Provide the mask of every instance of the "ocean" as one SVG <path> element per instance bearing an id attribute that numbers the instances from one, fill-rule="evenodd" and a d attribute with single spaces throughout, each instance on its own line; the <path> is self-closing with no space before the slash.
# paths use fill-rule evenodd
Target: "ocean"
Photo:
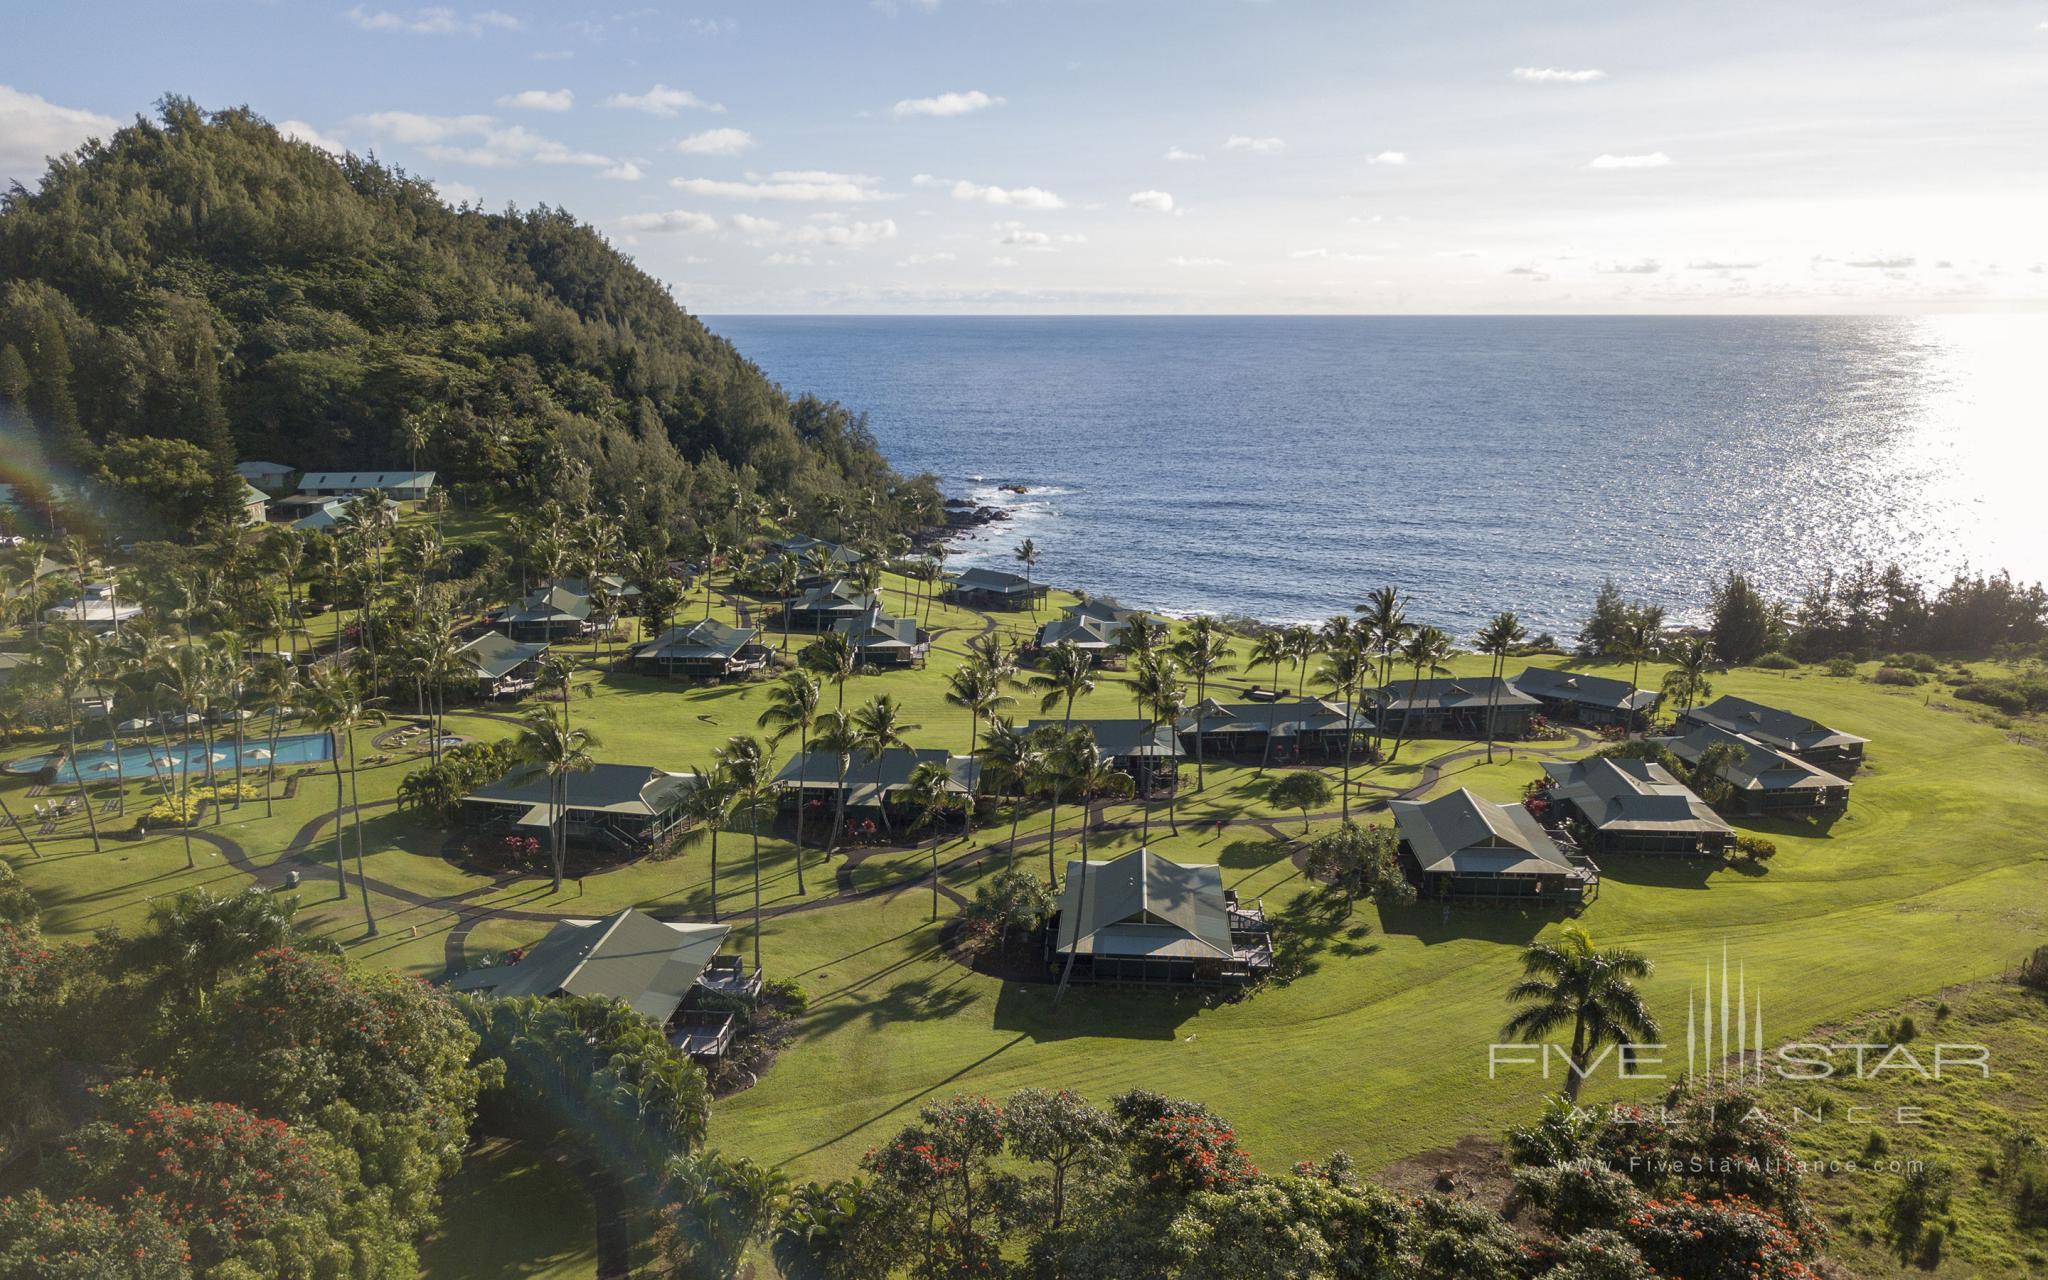
<path id="1" fill-rule="evenodd" d="M 1929 578 L 1967 566 L 2047 579 L 2048 317 L 1218 317 L 722 317 L 706 320 L 790 392 L 809 390 L 865 412 L 878 442 L 899 470 L 935 472 L 948 493 L 1008 509 L 1012 517 L 960 542 L 955 563 L 1016 567 L 1011 551 L 1027 535 L 1041 548 L 1040 578 L 1172 615 L 1217 611 L 1292 622 L 1347 612 L 1373 587 L 1393 583 L 1411 597 L 1410 615 L 1466 637 L 1493 612 L 1514 608 L 1530 627 L 1570 635 L 1605 576 L 1684 619 L 1701 616 L 1714 575 L 1736 567 L 1787 599 L 1831 565 L 1894 560 Z"/>

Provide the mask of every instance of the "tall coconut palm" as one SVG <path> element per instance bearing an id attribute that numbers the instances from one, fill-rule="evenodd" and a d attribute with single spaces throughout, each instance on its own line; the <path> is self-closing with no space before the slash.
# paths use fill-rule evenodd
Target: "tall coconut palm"
<path id="1" fill-rule="evenodd" d="M 120 728 L 121 721 L 116 692 L 125 668 L 124 656 L 117 646 L 118 639 L 94 634 L 86 639 L 90 682 L 106 694 L 104 706 L 112 748 L 116 787 L 116 812 L 125 816 L 125 757 L 122 747 Z"/>
<path id="2" fill-rule="evenodd" d="M 1634 984 L 1652 974 L 1653 964 L 1641 954 L 1624 948 L 1597 950 L 1586 930 L 1575 924 L 1566 927 L 1557 941 L 1530 944 L 1523 953 L 1524 977 L 1509 988 L 1507 1000 L 1522 1007 L 1507 1022 L 1502 1033 L 1529 1043 L 1546 1038 L 1568 1024 L 1572 1029 L 1565 1089 L 1566 1099 L 1576 1102 L 1595 1051 L 1607 1043 L 1642 1044 L 1658 1041 L 1661 1029 Z"/>
<path id="3" fill-rule="evenodd" d="M 1073 707 L 1076 699 L 1092 693 L 1095 688 L 1094 659 L 1070 640 L 1061 640 L 1045 650 L 1041 662 L 1042 669 L 1027 680 L 1028 687 L 1041 695 L 1040 710 L 1046 714 L 1064 703 L 1063 724 L 1071 725 Z"/>
<path id="4" fill-rule="evenodd" d="M 232 631 L 221 631 L 211 637 L 213 665 L 221 702 L 233 723 L 234 749 L 234 808 L 240 809 L 242 801 L 241 793 L 244 770 L 243 754 L 245 713 L 242 703 L 248 686 L 254 676 L 239 635 Z M 215 796 L 214 817 L 216 826 L 220 823 L 222 807 Z"/>
<path id="5" fill-rule="evenodd" d="M 67 754 L 82 806 L 85 810 L 95 853 L 102 848 L 93 806 L 78 756 L 79 699 L 94 677 L 96 662 L 93 645 L 80 627 L 60 626 L 46 634 L 35 661 L 41 676 L 58 693 L 66 720 L 68 749 Z"/>
<path id="6" fill-rule="evenodd" d="M 770 571 L 775 592 L 782 602 L 781 629 L 782 633 L 781 648 L 785 654 L 788 650 L 789 637 L 802 569 L 793 555 L 783 554 L 771 562 Z"/>
<path id="7" fill-rule="evenodd" d="M 1021 733 L 1005 718 L 994 718 L 991 723 L 982 758 L 982 775 L 997 781 L 1011 796 L 1012 822 L 1006 851 L 1008 867 L 1014 868 L 1018 827 L 1025 802 L 1041 777 L 1044 760 L 1035 736 Z"/>
<path id="8" fill-rule="evenodd" d="M 384 713 L 377 708 L 382 698 L 365 698 L 352 672 L 332 666 L 315 669 L 309 682 L 309 720 L 334 736 L 333 758 L 336 784 L 337 878 L 342 898 L 346 896 L 345 872 L 343 868 L 342 813 L 343 808 L 341 758 L 346 752 L 350 784 L 350 807 L 353 812 L 358 886 L 363 902 L 367 934 L 375 937 L 378 931 L 366 878 L 362 834 L 362 821 L 355 736 L 359 729 L 385 722 Z"/>
<path id="9" fill-rule="evenodd" d="M 1283 629 L 1269 629 L 1259 633 L 1255 638 L 1247 659 L 1248 668 L 1271 666 L 1273 687 L 1277 694 L 1280 685 L 1280 667 L 1293 660 L 1293 650 Z"/>
<path id="10" fill-rule="evenodd" d="M 1663 677 L 1662 688 L 1664 695 L 1680 700 L 1683 713 L 1713 691 L 1708 676 L 1716 664 L 1711 635 L 1696 634 L 1684 637 L 1666 654 L 1675 667 Z"/>
<path id="11" fill-rule="evenodd" d="M 906 734 L 918 730 L 920 726 L 906 722 L 900 705 L 891 695 L 877 695 L 854 713 L 851 721 L 861 753 L 872 763 L 876 789 L 875 799 L 884 830 L 889 831 L 890 825 L 885 798 L 881 793 L 882 760 L 890 749 L 907 747 Z"/>
<path id="12" fill-rule="evenodd" d="M 1031 591 L 1033 571 L 1040 561 L 1041 554 L 1033 539 L 1027 537 L 1014 550 L 1013 555 L 1016 561 L 1023 565 L 1027 582 L 1027 601 L 1030 605 L 1031 615 L 1035 623 L 1035 593 Z"/>
<path id="13" fill-rule="evenodd" d="M 905 798 L 915 813 L 911 827 L 913 831 L 929 828 L 931 835 L 930 847 L 932 900 L 931 920 L 938 919 L 940 887 L 939 849 L 943 833 L 941 821 L 947 811 L 959 802 L 954 779 L 945 764 L 937 761 L 924 761 L 911 771 L 905 787 Z"/>
<path id="14" fill-rule="evenodd" d="M 1319 673 L 1319 681 L 1331 694 L 1341 700 L 1344 708 L 1344 749 L 1341 790 L 1341 817 L 1349 822 L 1349 801 L 1351 790 L 1356 714 L 1356 701 L 1360 684 L 1370 670 L 1370 657 L 1357 646 L 1355 632 L 1342 644 L 1331 649 Z"/>
<path id="15" fill-rule="evenodd" d="M 684 800 L 683 816 L 690 824 L 679 842 L 685 846 L 708 838 L 710 858 L 708 886 L 710 898 L 710 914 L 714 923 L 720 920 L 718 881 L 718 837 L 729 815 L 730 781 L 721 767 L 695 769 L 693 783 Z"/>
<path id="16" fill-rule="evenodd" d="M 796 780 L 799 798 L 796 808 L 795 865 L 799 897 L 804 894 L 804 845 L 803 832 L 804 808 L 801 798 L 805 790 L 810 737 L 821 716 L 821 684 L 815 675 L 800 669 L 788 672 L 770 690 L 768 706 L 757 716 L 756 726 L 769 731 L 768 743 L 773 748 L 793 734 L 799 737 Z"/>
<path id="17" fill-rule="evenodd" d="M 799 661 L 805 666 L 833 684 L 836 692 L 835 712 L 843 715 L 845 708 L 844 696 L 846 684 L 859 671 L 859 656 L 846 636 L 836 631 L 824 635 L 801 652 Z"/>
<path id="18" fill-rule="evenodd" d="M 1437 627 L 1425 625 L 1415 628 L 1399 650 L 1401 659 L 1412 671 L 1408 697 L 1390 759 L 1396 759 L 1412 717 L 1415 700 L 1419 695 L 1419 684 L 1426 670 L 1433 674 L 1443 671 L 1443 664 L 1453 652 L 1451 638 Z"/>
<path id="19" fill-rule="evenodd" d="M 945 697 L 948 703 L 966 710 L 970 718 L 970 760 L 976 762 L 977 778 L 974 790 L 976 797 L 979 793 L 978 769 L 981 725 L 984 719 L 991 719 L 1005 707 L 1013 703 L 1015 699 L 1005 692 L 999 679 L 985 667 L 971 663 L 955 670 L 949 679 Z M 969 807 L 969 824 L 972 828 L 972 795 Z"/>
<path id="20" fill-rule="evenodd" d="M 1526 630 L 1512 611 L 1504 611 L 1495 615 L 1476 637 L 1476 648 L 1491 658 L 1485 731 L 1488 764 L 1494 760 L 1495 721 L 1499 687 L 1504 680 L 1505 665 L 1513 649 L 1526 639 Z"/>
<path id="21" fill-rule="evenodd" d="M 1094 753 L 1092 735 L 1060 726 L 1045 725 L 1031 734 L 1040 759 L 1039 779 L 1051 789 L 1047 840 L 1048 884 L 1057 889 L 1058 877 L 1054 853 L 1057 835 L 1057 814 L 1063 794 L 1067 792 L 1075 776 L 1083 770 L 1082 758 L 1084 754 L 1092 760 Z"/>
<path id="22" fill-rule="evenodd" d="M 1310 659 L 1322 648 L 1322 639 L 1316 627 L 1298 624 L 1286 628 L 1283 634 L 1291 664 L 1298 669 L 1297 697 L 1304 696 Z"/>
<path id="23" fill-rule="evenodd" d="M 759 835 L 762 817 L 765 813 L 772 820 L 775 802 L 774 778 L 769 755 L 758 740 L 750 736 L 740 735 L 731 738 L 715 755 L 728 781 L 728 811 L 733 818 L 747 820 L 752 848 L 753 912 L 753 946 L 755 971 L 759 972 L 761 964 L 762 861 Z"/>
<path id="24" fill-rule="evenodd" d="M 1185 709 L 1185 690 L 1177 661 L 1169 654 L 1153 654 L 1140 662 L 1131 679 L 1132 693 L 1141 711 L 1146 712 L 1147 723 L 1156 731 L 1163 724 L 1170 734 Z M 1143 774 L 1140 780 L 1141 841 L 1149 842 L 1149 823 L 1154 763 L 1150 743 L 1146 743 L 1146 753 L 1141 757 Z M 1175 768 L 1169 756 L 1168 767 Z M 1171 789 L 1169 810 L 1172 815 Z"/>
<path id="25" fill-rule="evenodd" d="M 1360 615 L 1365 634 L 1362 644 L 1377 657 L 1376 690 L 1390 688 L 1395 655 L 1413 628 L 1405 617 L 1405 601 L 1395 586 L 1384 586 L 1371 592 L 1364 603 L 1354 606 L 1354 612 Z M 1377 759 L 1383 738 L 1385 714 L 1375 714 L 1374 754 Z"/>
<path id="26" fill-rule="evenodd" d="M 301 687 L 296 667 L 288 660 L 277 658 L 256 665 L 251 691 L 259 703 L 269 709 L 269 728 L 267 748 L 266 818 L 273 816 L 277 774 L 276 754 L 283 715 L 300 695 Z"/>
<path id="27" fill-rule="evenodd" d="M 1660 605 L 1640 604 L 1632 608 L 1621 637 L 1621 653 L 1632 660 L 1631 690 L 1639 685 L 1640 669 L 1644 661 L 1656 658 L 1661 651 L 1666 610 Z"/>
<path id="28" fill-rule="evenodd" d="M 590 770 L 597 763 L 592 750 L 602 744 L 588 729 L 568 728 L 545 708 L 536 708 L 525 718 L 523 727 L 513 746 L 513 756 L 548 778 L 550 789 L 550 826 L 553 893 L 561 893 L 566 868 L 566 825 L 569 776 Z"/>
<path id="29" fill-rule="evenodd" d="M 832 755 L 836 761 L 836 768 L 833 821 L 827 844 L 828 856 L 837 849 L 837 844 L 844 826 L 847 794 L 847 779 L 854 754 L 860 750 L 860 741 L 857 729 L 848 717 L 834 712 L 821 715 L 812 736 L 819 749 Z"/>
<path id="30" fill-rule="evenodd" d="M 1205 786 L 1205 767 L 1204 736 L 1200 719 L 1202 706 L 1208 702 L 1207 684 L 1210 679 L 1227 673 L 1234 669 L 1231 661 L 1230 637 L 1208 615 L 1199 615 L 1190 622 L 1186 632 L 1174 647 L 1174 654 L 1195 684 L 1197 767 L 1197 792 Z"/>

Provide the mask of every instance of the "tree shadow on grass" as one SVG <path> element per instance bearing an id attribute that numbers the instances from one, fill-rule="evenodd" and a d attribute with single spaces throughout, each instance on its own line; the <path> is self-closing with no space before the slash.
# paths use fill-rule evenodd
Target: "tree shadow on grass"
<path id="1" fill-rule="evenodd" d="M 1204 1009 L 1229 997 L 1216 989 L 1163 984 L 1155 988 L 1114 988 L 1081 983 L 1071 984 L 1055 1009 L 1056 980 L 1041 982 L 1004 982 L 996 1002 L 993 1026 L 1000 1030 L 1015 1031 L 1041 1044 L 1087 1037 L 1126 1040 L 1169 1041 L 1178 1038 L 1179 1028 Z"/>
<path id="2" fill-rule="evenodd" d="M 1345 959 L 1361 958 L 1378 953 L 1381 945 L 1370 940 L 1374 931 L 1371 920 L 1358 912 L 1365 903 L 1356 901 L 1348 908 L 1341 893 L 1325 886 L 1300 893 L 1282 910 L 1268 917 L 1273 939 L 1273 966 L 1270 980 L 1282 986 L 1320 970 L 1324 955 Z"/>
<path id="3" fill-rule="evenodd" d="M 1218 865 L 1230 869 L 1263 869 L 1290 858 L 1293 852 L 1293 841 L 1284 840 L 1239 838 L 1228 843 L 1217 856 Z"/>
<path id="4" fill-rule="evenodd" d="M 1422 901 L 1406 907 L 1378 906 L 1382 934 L 1411 936 L 1427 945 L 1472 939 L 1526 946 L 1548 925 L 1571 920 L 1575 913 L 1563 906 L 1526 907 L 1513 904 L 1487 905 Z"/>
<path id="5" fill-rule="evenodd" d="M 1619 883 L 1660 888 L 1703 890 L 1709 888 L 1712 876 L 1728 866 L 1719 858 L 1688 857 L 1647 854 L 1609 853 L 1598 857 L 1601 878 Z"/>

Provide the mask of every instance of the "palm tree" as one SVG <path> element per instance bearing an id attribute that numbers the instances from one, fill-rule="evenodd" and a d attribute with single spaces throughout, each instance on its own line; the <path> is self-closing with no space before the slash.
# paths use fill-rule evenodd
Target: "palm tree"
<path id="1" fill-rule="evenodd" d="M 1169 655 L 1152 655 L 1141 662 L 1131 681 L 1133 696 L 1141 710 L 1149 713 L 1147 720 L 1155 729 L 1163 723 L 1170 733 L 1184 710 L 1185 692 L 1176 661 Z M 1141 842 L 1148 842 L 1153 767 L 1149 743 L 1146 754 L 1141 757 L 1144 773 L 1140 784 Z"/>
<path id="2" fill-rule="evenodd" d="M 1094 660 L 1071 640 L 1061 640 L 1045 651 L 1042 661 L 1042 671 L 1029 678 L 1028 687 L 1041 694 L 1040 711 L 1048 713 L 1064 702 L 1063 723 L 1071 725 L 1074 701 L 1095 691 Z"/>
<path id="3" fill-rule="evenodd" d="M 1513 611 L 1504 611 L 1494 616 L 1489 623 L 1476 637 L 1476 648 L 1491 657 L 1490 675 L 1485 732 L 1487 748 L 1487 763 L 1493 763 L 1495 717 L 1499 686 L 1504 680 L 1505 664 L 1512 650 L 1526 639 L 1526 631 Z"/>
<path id="4" fill-rule="evenodd" d="M 357 729 L 384 722 L 385 716 L 377 707 L 382 698 L 364 699 L 353 675 L 334 665 L 314 670 L 310 682 L 310 721 L 334 735 L 334 763 L 336 786 L 337 880 L 341 898 L 346 896 L 345 873 L 343 866 L 341 755 L 346 748 L 355 834 L 358 885 L 363 901 L 367 933 L 374 937 L 378 932 L 365 872 L 355 736 Z"/>
<path id="5" fill-rule="evenodd" d="M 757 727 L 769 730 L 768 744 L 774 748 L 793 733 L 799 736 L 797 786 L 800 801 L 796 807 L 795 862 L 799 897 L 805 893 L 804 878 L 803 804 L 810 737 L 821 716 L 821 685 L 816 676 L 800 669 L 788 672 L 771 688 L 768 705 L 757 718 Z"/>
<path id="6" fill-rule="evenodd" d="M 942 835 L 940 820 L 956 802 L 954 779 L 945 764 L 935 760 L 920 763 L 911 771 L 905 787 L 905 797 L 917 814 L 910 828 L 914 831 L 929 827 L 931 831 L 931 869 L 932 897 L 931 920 L 938 919 L 940 886 L 939 851 Z"/>
<path id="7" fill-rule="evenodd" d="M 1092 761 L 1095 756 L 1092 735 L 1060 726 L 1045 725 L 1032 733 L 1040 759 L 1039 777 L 1051 787 L 1047 847 L 1049 885 L 1057 888 L 1058 878 L 1054 854 L 1057 832 L 1057 814 L 1062 794 L 1083 767 L 1082 756 Z M 1083 838 L 1085 842 L 1086 825 L 1084 813 Z"/>
<path id="8" fill-rule="evenodd" d="M 1293 660 L 1293 649 L 1284 630 L 1269 629 L 1256 635 L 1247 659 L 1248 667 L 1255 668 L 1270 665 L 1273 670 L 1273 685 L 1277 694 L 1280 683 L 1280 666 Z"/>
<path id="9" fill-rule="evenodd" d="M 1304 696 L 1309 660 L 1322 646 L 1321 638 L 1316 628 L 1299 624 L 1285 629 L 1283 636 L 1289 653 L 1290 663 L 1298 668 L 1298 680 L 1297 697 Z"/>
<path id="10" fill-rule="evenodd" d="M 904 735 L 921 727 L 903 720 L 901 707 L 891 695 L 877 696 L 853 714 L 851 721 L 860 750 L 873 763 L 876 788 L 875 801 L 881 817 L 883 829 L 888 832 L 890 826 L 885 798 L 881 793 L 881 765 L 886 752 L 893 748 L 908 747 Z"/>
<path id="11" fill-rule="evenodd" d="M 270 720 L 267 749 L 266 818 L 273 816 L 276 785 L 276 752 L 283 714 L 298 696 L 301 688 L 296 668 L 290 661 L 278 658 L 262 662 L 256 667 L 252 690 L 259 703 L 269 708 Z"/>
<path id="12" fill-rule="evenodd" d="M 836 631 L 824 635 L 801 652 L 799 659 L 802 664 L 834 684 L 836 692 L 835 712 L 844 714 L 844 695 L 846 683 L 859 671 L 859 657 L 846 636 Z"/>
<path id="13" fill-rule="evenodd" d="M 1675 697 L 1681 701 L 1681 712 L 1688 710 L 1712 691 L 1708 675 L 1716 666 L 1711 635 L 1697 634 L 1682 638 L 1666 655 L 1675 665 L 1663 678 L 1662 691 L 1666 697 Z"/>
<path id="14" fill-rule="evenodd" d="M 1396 759 L 1405 737 L 1425 667 L 1432 673 L 1443 671 L 1443 663 L 1453 652 L 1451 638 L 1437 627 L 1425 625 L 1414 629 L 1400 649 L 1400 657 L 1412 672 L 1409 695 L 1390 759 Z"/>
<path id="15" fill-rule="evenodd" d="M 970 760 L 977 763 L 977 776 L 974 792 L 977 797 L 979 790 L 978 769 L 981 722 L 985 718 L 991 719 L 1004 707 L 1014 702 L 1014 698 L 1005 692 L 1001 680 L 985 667 L 971 663 L 955 670 L 949 680 L 945 697 L 947 702 L 968 711 L 970 718 Z M 972 795 L 969 810 L 970 830 L 972 822 Z"/>
<path id="16" fill-rule="evenodd" d="M 1018 826 L 1025 800 L 1042 775 L 1044 760 L 1035 736 L 1018 732 L 1007 719 L 997 718 L 992 721 L 982 756 L 983 773 L 999 780 L 1001 785 L 1013 791 L 1011 807 L 1012 823 L 1007 848 L 1007 865 L 1014 869 Z"/>
<path id="17" fill-rule="evenodd" d="M 524 725 L 513 747 L 514 756 L 548 778 L 550 787 L 550 826 L 553 893 L 561 893 L 566 863 L 566 827 L 568 780 L 572 773 L 589 771 L 596 763 L 592 749 L 600 745 L 596 737 L 584 728 L 570 729 L 544 708 L 536 708 L 525 717 Z"/>
<path id="18" fill-rule="evenodd" d="M 235 791 L 233 805 L 238 810 L 242 802 L 244 720 L 245 712 L 242 704 L 246 689 L 254 674 L 244 652 L 240 636 L 232 631 L 222 631 L 212 637 L 215 676 L 220 694 L 233 720 L 235 745 L 234 762 Z M 214 809 L 215 825 L 221 822 L 221 806 L 216 793 Z"/>
<path id="19" fill-rule="evenodd" d="M 1641 663 L 1657 656 L 1662 647 L 1662 633 L 1666 614 L 1663 606 L 1643 604 L 1632 609 L 1621 638 L 1621 654 L 1632 658 L 1631 690 L 1638 686 Z"/>
<path id="20" fill-rule="evenodd" d="M 116 812 L 125 816 L 125 758 L 122 748 L 118 710 L 114 692 L 125 667 L 122 655 L 106 636 L 87 636 L 87 651 L 89 678 L 92 684 L 106 691 L 105 711 L 112 748 L 117 791 Z"/>
<path id="21" fill-rule="evenodd" d="M 820 750 L 833 754 L 837 761 L 833 822 L 827 845 L 828 856 L 835 851 L 843 827 L 847 795 L 846 782 L 854 753 L 861 748 L 857 730 L 849 718 L 835 712 L 822 714 L 812 736 Z"/>
<path id="22" fill-rule="evenodd" d="M 4 794 L 0 794 L 0 820 L 4 820 L 6 826 L 19 832 L 22 836 L 33 856 L 39 859 L 43 856 L 35 841 L 28 825 L 19 822 L 6 802 Z"/>
<path id="23" fill-rule="evenodd" d="M 1210 679 L 1231 671 L 1229 637 L 1208 615 L 1199 615 L 1190 622 L 1186 633 L 1174 647 L 1174 653 L 1195 684 L 1197 718 L 1196 729 L 1198 779 L 1197 790 L 1201 791 L 1205 784 L 1205 756 L 1201 717 L 1208 698 L 1206 686 Z"/>
<path id="24" fill-rule="evenodd" d="M 55 688 L 62 702 L 67 726 L 68 756 L 82 806 L 85 810 L 95 853 L 103 848 L 91 799 L 78 758 L 78 703 L 80 695 L 93 679 L 96 665 L 93 646 L 81 628 L 66 626 L 52 629 L 45 637 L 36 661 L 43 677 Z"/>
<path id="25" fill-rule="evenodd" d="M 738 735 L 728 739 L 727 745 L 716 752 L 716 758 L 727 780 L 728 810 L 733 818 L 745 817 L 748 821 L 752 847 L 753 875 L 753 943 L 755 972 L 759 973 L 761 962 L 762 868 L 759 835 L 761 815 L 765 812 L 773 819 L 775 788 L 769 757 L 759 741 L 750 736 Z"/>
<path id="26" fill-rule="evenodd" d="M 782 620 L 782 652 L 787 653 L 792 617 L 798 591 L 798 583 L 801 576 L 800 568 L 794 556 L 785 554 L 775 559 L 771 567 L 774 588 L 783 603 Z"/>
<path id="27" fill-rule="evenodd" d="M 1565 1092 L 1567 1100 L 1576 1102 L 1594 1051 L 1610 1042 L 1641 1044 L 1657 1041 L 1661 1029 L 1633 983 L 1652 974 L 1652 963 L 1644 956 L 1625 947 L 1597 951 L 1583 927 L 1568 924 L 1557 943 L 1535 942 L 1523 954 L 1524 977 L 1508 989 L 1507 1000 L 1524 1006 L 1508 1020 L 1502 1033 L 1530 1043 L 1546 1037 L 1568 1023 L 1572 1028 Z"/>
<path id="28" fill-rule="evenodd" d="M 730 785 L 722 767 L 694 770 L 694 783 L 684 799 L 683 815 L 691 824 L 678 842 L 685 846 L 708 837 L 710 853 L 709 882 L 710 914 L 714 923 L 719 920 L 718 869 L 718 836 L 729 814 Z"/>
<path id="29" fill-rule="evenodd" d="M 1031 616 L 1035 624 L 1035 596 L 1030 590 L 1033 571 L 1040 560 L 1040 552 L 1033 539 L 1027 537 L 1013 551 L 1014 559 L 1024 566 L 1027 583 L 1027 600 L 1031 606 Z"/>
<path id="30" fill-rule="evenodd" d="M 299 932 L 293 920 L 298 904 L 296 897 L 283 897 L 253 885 L 235 894 L 220 897 L 202 888 L 154 902 L 148 915 L 151 927 L 141 944 L 160 960 L 173 985 L 203 1010 L 208 994 L 226 974 L 264 951 L 297 941 Z"/>
<path id="31" fill-rule="evenodd" d="M 1355 732 L 1355 706 L 1360 684 L 1369 670 L 1369 659 L 1358 645 L 1356 631 L 1347 634 L 1345 643 L 1332 648 L 1319 674 L 1319 680 L 1334 695 L 1342 699 L 1344 710 L 1344 753 L 1341 792 L 1341 817 L 1348 822 Z"/>
<path id="32" fill-rule="evenodd" d="M 1099 802 L 1129 798 L 1134 794 L 1135 786 L 1131 776 L 1101 758 L 1091 731 L 1085 727 L 1073 733 L 1069 743 L 1070 755 L 1065 779 L 1083 809 L 1080 831 L 1080 853 L 1086 860 L 1090 830 L 1100 816 L 1097 807 Z"/>
<path id="33" fill-rule="evenodd" d="M 1386 586 L 1371 591 L 1365 603 L 1354 606 L 1354 612 L 1360 614 L 1363 630 L 1362 645 L 1377 655 L 1378 664 L 1376 688 L 1383 690 L 1390 686 L 1395 653 L 1412 629 L 1405 616 L 1405 603 L 1396 587 Z M 1374 754 L 1377 760 L 1379 747 L 1383 739 L 1384 715 L 1375 713 Z"/>

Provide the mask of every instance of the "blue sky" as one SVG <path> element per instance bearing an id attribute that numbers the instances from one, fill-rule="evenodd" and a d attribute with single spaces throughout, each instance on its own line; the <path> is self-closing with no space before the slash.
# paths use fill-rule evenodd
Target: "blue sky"
<path id="1" fill-rule="evenodd" d="M 1850 312 L 2042 308 L 2048 285 L 2048 0 L 2025 3 L 1444 3 L 1380 4 L 1258 0 L 901 0 L 600 7 L 499 3 L 464 7 L 203 0 L 192 5 L 74 4 L 11 14 L 0 54 L 0 176 L 33 182 L 43 156 L 130 117 L 167 90 L 216 106 L 244 103 L 317 145 L 368 151 L 431 178 L 450 200 L 559 204 L 588 219 L 699 312 Z"/>

